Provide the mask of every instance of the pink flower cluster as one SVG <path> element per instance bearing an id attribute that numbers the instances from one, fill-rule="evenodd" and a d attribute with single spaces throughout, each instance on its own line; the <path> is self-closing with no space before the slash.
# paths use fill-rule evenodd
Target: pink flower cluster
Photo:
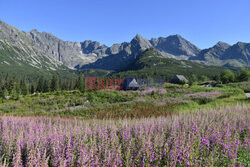
<path id="1" fill-rule="evenodd" d="M 240 166 L 247 165 L 248 162 L 240 159 L 240 157 L 246 156 L 250 146 L 248 134 L 249 134 L 249 123 L 246 113 L 250 111 L 250 108 L 236 108 L 236 109 L 213 111 L 202 111 L 194 113 L 174 115 L 170 117 L 142 119 L 138 120 L 101 121 L 96 120 L 88 121 L 72 119 L 50 118 L 36 118 L 32 117 L 28 118 L 20 117 L 2 117 L 0 121 L 0 166 L 41 166 L 45 167 L 52 166 L 222 166 Z"/>
<path id="2" fill-rule="evenodd" d="M 214 91 L 212 92 L 200 92 L 189 94 L 184 95 L 183 97 L 185 98 L 192 97 L 197 98 L 210 97 L 215 96 L 223 94 L 222 93 L 218 91 Z"/>
<path id="3" fill-rule="evenodd" d="M 153 92 L 160 94 L 165 94 L 167 91 L 164 89 L 151 88 L 147 88 L 149 89 L 146 89 L 140 92 L 141 95 L 145 95 Z"/>

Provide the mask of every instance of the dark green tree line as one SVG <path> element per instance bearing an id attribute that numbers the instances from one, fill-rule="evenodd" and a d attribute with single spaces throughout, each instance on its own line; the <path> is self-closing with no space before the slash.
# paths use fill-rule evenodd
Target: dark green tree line
<path id="1" fill-rule="evenodd" d="M 51 79 L 44 79 L 44 77 L 40 77 L 36 80 L 34 81 L 30 81 L 24 77 L 24 78 L 20 79 L 16 77 L 11 77 L 10 78 L 8 74 L 4 75 L 0 75 L 0 98 L 7 98 L 16 100 L 19 99 L 20 94 L 21 95 L 25 95 L 37 93 L 42 93 L 54 91 L 67 90 L 72 90 L 77 89 L 81 91 L 82 93 L 85 89 L 84 78 L 80 76 L 76 79 L 68 80 L 61 80 L 57 75 L 53 75 Z"/>

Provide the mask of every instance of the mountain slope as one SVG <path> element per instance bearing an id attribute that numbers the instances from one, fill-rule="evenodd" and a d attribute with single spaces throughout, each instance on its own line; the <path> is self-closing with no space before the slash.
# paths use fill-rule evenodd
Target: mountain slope
<path id="1" fill-rule="evenodd" d="M 188 60 L 195 61 L 202 64 L 230 67 L 250 67 L 250 44 L 240 42 L 232 46 L 225 43 L 220 42 L 211 48 L 203 50 L 201 50 L 197 47 L 179 35 L 173 35 L 165 38 L 161 37 L 148 40 L 137 34 L 130 42 L 124 42 L 120 44 L 115 44 L 110 47 L 103 45 L 96 41 L 87 40 L 82 42 L 76 42 L 64 41 L 56 37 L 49 33 L 41 32 L 34 30 L 27 32 L 20 31 L 13 27 L 5 23 L 0 20 L 0 47 L 1 53 L 0 58 L 2 59 L 0 72 L 6 71 L 7 67 L 10 69 L 9 72 L 13 71 L 13 72 L 25 69 L 16 65 L 19 64 L 23 64 L 32 71 L 36 71 L 38 75 L 40 70 L 45 72 L 43 73 L 51 73 L 60 71 L 64 71 L 65 74 L 70 75 L 69 69 L 95 69 L 114 70 L 118 71 L 125 68 L 130 64 L 133 63 L 137 56 L 147 49 L 153 47 L 161 52 L 162 56 L 179 60 Z M 16 68 L 9 68 L 10 65 Z"/>
<path id="2" fill-rule="evenodd" d="M 154 38 L 150 41 L 153 46 L 161 52 L 169 54 L 178 59 L 187 59 L 191 57 L 193 57 L 199 54 L 200 50 L 199 48 L 189 42 L 179 35 L 173 35 L 166 38 L 161 37 L 159 38 Z"/>
<path id="3" fill-rule="evenodd" d="M 163 78 L 166 80 L 170 80 L 174 75 L 179 74 L 185 75 L 185 76 L 189 77 L 193 74 L 196 74 L 198 76 L 206 75 L 207 76 L 212 77 L 219 73 L 224 69 L 220 67 L 218 67 L 201 65 L 201 64 L 186 60 L 179 60 L 168 58 L 165 57 L 162 53 L 157 50 L 153 48 L 150 48 L 145 51 L 140 55 L 129 65 L 125 68 L 124 68 L 120 71 L 113 74 L 114 76 L 119 77 L 129 77 L 134 76 L 138 78 L 146 78 L 150 77 L 159 78 Z"/>
<path id="4" fill-rule="evenodd" d="M 215 46 L 211 47 L 212 48 L 202 50 L 198 55 L 199 56 L 192 57 L 188 60 L 193 60 L 209 65 L 213 65 L 229 67 L 245 67 L 250 66 L 250 44 L 246 43 L 239 42 L 236 44 L 232 46 L 226 43 L 222 42 L 218 42 Z"/>
<path id="5" fill-rule="evenodd" d="M 79 67 L 79 68 L 84 69 L 95 69 L 114 70 L 118 70 L 125 67 L 136 59 L 136 56 L 152 46 L 149 41 L 143 38 L 138 34 L 132 39 L 133 40 L 129 43 L 123 43 L 119 46 L 122 46 L 123 49 L 118 52 L 117 54 L 112 54 L 108 56 L 98 60 L 96 62 Z"/>
<path id="6" fill-rule="evenodd" d="M 43 54 L 35 51 L 33 47 L 29 40 L 25 36 L 26 34 L 0 21 L 0 72 L 5 73 L 13 74 L 17 74 L 15 76 L 24 75 L 32 77 L 43 76 L 49 76 L 53 73 L 61 74 L 62 77 L 70 78 L 74 76 L 74 73 L 61 63 L 48 56 L 43 55 Z"/>
<path id="7" fill-rule="evenodd" d="M 205 63 L 203 64 L 212 65 L 221 65 L 222 61 L 221 60 L 222 56 L 225 52 L 230 46 L 229 44 L 222 42 L 218 42 L 217 44 L 210 48 L 202 50 L 200 52 L 197 56 L 191 57 L 190 56 L 189 60 L 195 60 L 200 61 Z"/>
<path id="8" fill-rule="evenodd" d="M 51 75 L 56 74 L 62 78 L 73 78 L 76 76 L 74 71 L 69 70 L 68 68 L 62 65 L 55 66 L 51 64 L 51 60 L 45 57 L 43 57 L 40 59 L 33 57 L 28 57 L 28 53 L 21 49 L 17 47 L 9 45 L 9 44 L 2 40 L 0 40 L 0 72 L 4 74 L 5 76 L 8 72 L 8 74 L 18 76 L 16 77 L 21 77 L 25 76 L 31 79 L 34 79 L 40 77 L 38 76 L 43 76 L 47 78 L 53 76 Z"/>
<path id="9" fill-rule="evenodd" d="M 227 64 L 225 65 L 228 65 L 230 63 L 232 64 L 232 60 L 237 61 L 236 63 L 241 63 L 243 67 L 244 66 L 249 66 L 250 68 L 250 43 L 246 43 L 238 42 L 238 43 L 227 49 L 223 55 L 222 56 L 222 60 L 226 60 Z M 227 60 L 231 60 L 231 62 L 227 62 L 229 61 Z"/>
<path id="10" fill-rule="evenodd" d="M 202 50 L 198 55 L 199 56 L 192 57 L 191 60 L 197 60 L 210 61 L 212 59 L 221 59 L 221 57 L 230 46 L 229 44 L 222 42 L 218 42 L 217 44 L 212 47 L 211 48 Z"/>
<path id="11" fill-rule="evenodd" d="M 0 20 L 0 39 L 9 45 L 21 49 L 27 53 L 27 57 L 32 55 L 33 59 L 34 58 L 40 59 L 41 57 L 45 57 L 51 61 L 50 63 L 54 65 L 53 66 L 59 66 L 63 64 L 69 68 L 74 69 L 76 65 L 83 64 L 91 63 L 104 56 L 108 56 L 105 53 L 108 47 L 104 45 L 100 45 L 100 43 L 94 41 L 74 42 L 63 41 L 49 33 L 42 32 L 42 33 L 38 32 L 37 30 L 33 30 L 29 32 L 24 32 L 20 31 L 13 27 L 5 23 Z M 55 67 L 52 69 L 56 69 Z"/>

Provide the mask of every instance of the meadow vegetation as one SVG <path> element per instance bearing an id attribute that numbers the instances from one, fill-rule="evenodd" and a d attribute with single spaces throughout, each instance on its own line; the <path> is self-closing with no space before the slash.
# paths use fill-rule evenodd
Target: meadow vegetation
<path id="1" fill-rule="evenodd" d="M 186 112 L 195 111 L 201 109 L 213 109 L 222 108 L 228 106 L 245 105 L 249 105 L 249 100 L 246 96 L 243 90 L 247 89 L 244 85 L 240 88 L 232 84 L 224 85 L 219 85 L 216 87 L 205 87 L 197 85 L 189 86 L 185 85 L 183 86 L 172 84 L 166 84 L 163 88 L 159 89 L 153 88 L 149 88 L 144 90 L 136 91 L 106 90 L 86 90 L 82 92 L 78 90 L 70 91 L 60 91 L 44 93 L 36 93 L 23 96 L 21 94 L 17 100 L 0 98 L 0 111 L 2 115 L 37 116 L 51 116 L 74 117 L 89 119 L 96 118 L 100 119 L 115 118 L 137 118 L 157 116 L 166 116 L 181 112 Z"/>
<path id="2" fill-rule="evenodd" d="M 182 113 L 166 117 L 135 119 L 103 120 L 87 120 L 67 119 L 43 117 L 17 117 L 7 116 L 1 117 L 0 124 L 0 148 L 1 166 L 108 166 L 219 166 L 248 166 L 250 161 L 249 156 L 249 130 L 248 117 L 250 107 L 241 107 L 218 110 L 203 110 L 198 112 L 186 114 Z"/>
<path id="3" fill-rule="evenodd" d="M 85 90 L 83 86 L 83 80 L 80 76 L 75 82 L 62 82 L 54 75 L 48 82 L 40 78 L 35 86 L 25 86 L 25 82 L 6 82 L 2 84 L 4 88 L 0 100 L 0 166 L 41 166 L 45 167 L 68 166 L 186 166 L 249 166 L 249 123 L 250 100 L 245 93 L 249 91 L 249 81 L 223 84 L 218 84 L 214 87 L 205 87 L 194 82 L 188 85 L 180 85 L 165 83 L 162 88 L 147 88 L 143 90 L 132 91 L 114 90 Z"/>

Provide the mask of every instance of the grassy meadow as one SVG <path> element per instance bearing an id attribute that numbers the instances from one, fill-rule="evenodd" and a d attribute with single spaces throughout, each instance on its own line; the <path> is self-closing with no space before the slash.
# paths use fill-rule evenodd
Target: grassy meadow
<path id="1" fill-rule="evenodd" d="M 235 84 L 219 85 L 215 87 L 205 87 L 197 85 L 190 86 L 184 85 L 164 84 L 163 88 L 149 88 L 144 90 L 132 91 L 105 90 L 63 91 L 44 93 L 37 93 L 30 95 L 20 96 L 18 100 L 12 100 L 0 99 L 0 160 L 1 166 L 38 166 L 43 167 L 70 166 L 249 166 L 250 161 L 249 156 L 249 121 L 250 101 L 245 94 L 248 90 L 249 83 L 239 83 Z"/>
<path id="2" fill-rule="evenodd" d="M 220 85 L 216 87 L 203 87 L 198 85 L 190 86 L 183 86 L 172 84 L 165 84 L 162 89 L 150 88 L 144 90 L 136 91 L 101 90 L 87 90 L 83 92 L 77 91 L 62 91 L 46 93 L 37 93 L 30 95 L 20 96 L 18 100 L 12 100 L 0 99 L 0 114 L 4 115 L 27 116 L 51 116 L 72 117 L 76 116 L 78 118 L 91 119 L 95 118 L 99 119 L 120 118 L 139 118 L 163 116 L 184 112 L 191 112 L 203 109 L 218 109 L 233 106 L 249 106 L 249 101 L 244 92 L 245 86 L 241 89 L 234 85 Z"/>

